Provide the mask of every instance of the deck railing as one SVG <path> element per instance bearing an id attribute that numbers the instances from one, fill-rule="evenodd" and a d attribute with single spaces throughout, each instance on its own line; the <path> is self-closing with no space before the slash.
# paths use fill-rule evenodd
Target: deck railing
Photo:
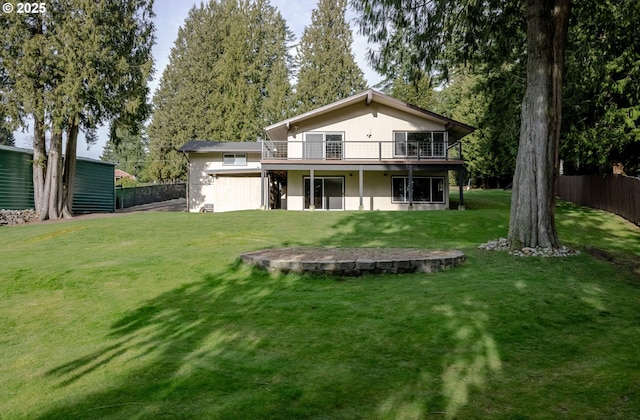
<path id="1" fill-rule="evenodd" d="M 445 141 L 405 141 L 399 142 L 391 141 L 273 141 L 265 140 L 262 144 L 262 160 L 316 160 L 339 161 L 376 161 L 399 160 L 437 160 L 462 159 L 462 151 L 460 142 L 450 145 Z"/>

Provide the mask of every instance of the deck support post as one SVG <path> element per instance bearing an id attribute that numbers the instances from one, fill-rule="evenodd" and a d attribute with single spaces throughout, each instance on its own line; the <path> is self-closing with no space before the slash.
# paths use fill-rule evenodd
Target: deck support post
<path id="1" fill-rule="evenodd" d="M 464 177 L 464 168 L 463 170 L 462 166 L 458 172 L 459 196 L 459 203 L 458 210 L 465 210 L 464 198 L 463 193 L 464 187 L 463 189 Z"/>
<path id="2" fill-rule="evenodd" d="M 414 209 L 413 202 L 413 170 L 412 165 L 408 165 L 408 188 L 409 202 L 409 206 L 408 210 L 412 210 Z"/>
<path id="3" fill-rule="evenodd" d="M 261 184 L 260 182 L 261 188 L 261 201 L 260 210 L 264 210 L 266 209 L 265 202 L 265 170 L 263 169 L 262 168 L 260 172 L 261 176 Z"/>
<path id="4" fill-rule="evenodd" d="M 315 181 L 314 179 L 315 173 L 314 169 L 310 169 L 310 197 L 309 210 L 314 212 L 315 208 Z"/>
<path id="5" fill-rule="evenodd" d="M 361 164 L 359 167 L 359 209 L 360 211 L 364 210 L 363 197 L 363 183 L 364 185 L 363 178 L 363 167 Z"/>

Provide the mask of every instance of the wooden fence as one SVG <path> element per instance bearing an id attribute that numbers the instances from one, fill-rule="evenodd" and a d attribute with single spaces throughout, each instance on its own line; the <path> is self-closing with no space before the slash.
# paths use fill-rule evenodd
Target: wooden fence
<path id="1" fill-rule="evenodd" d="M 589 176 L 560 176 L 558 182 L 558 196 L 562 199 L 576 204 L 595 208 L 617 214 L 640 226 L 640 179 L 619 175 L 591 175 Z"/>

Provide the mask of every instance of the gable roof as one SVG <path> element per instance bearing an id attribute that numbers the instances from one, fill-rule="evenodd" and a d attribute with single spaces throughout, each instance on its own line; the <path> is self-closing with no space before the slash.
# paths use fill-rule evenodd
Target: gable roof
<path id="1" fill-rule="evenodd" d="M 222 152 L 262 152 L 262 146 L 261 142 L 218 142 L 198 140 L 191 140 L 178 149 L 179 152 L 189 153 L 190 152 L 199 153 Z"/>
<path id="2" fill-rule="evenodd" d="M 476 130 L 475 128 L 460 122 L 397 99 L 372 89 L 369 89 L 359 93 L 313 110 L 290 118 L 271 125 L 265 128 L 265 131 L 271 139 L 271 134 L 283 129 L 287 130 L 294 124 L 301 121 L 326 114 L 357 103 L 362 102 L 368 105 L 374 102 L 385 105 L 394 109 L 424 118 L 443 123 L 449 134 L 450 139 L 457 140 Z"/>

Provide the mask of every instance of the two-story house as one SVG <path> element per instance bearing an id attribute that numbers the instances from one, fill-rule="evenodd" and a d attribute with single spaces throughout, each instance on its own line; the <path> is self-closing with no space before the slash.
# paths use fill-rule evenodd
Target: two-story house
<path id="1" fill-rule="evenodd" d="M 369 90 L 266 127 L 266 139 L 260 142 L 226 143 L 191 141 L 181 148 L 189 160 L 189 211 L 200 211 L 206 204 L 218 211 L 265 208 L 279 208 L 291 210 L 407 210 L 445 209 L 449 207 L 449 170 L 461 171 L 464 165 L 459 140 L 475 129 L 467 125 L 395 99 L 374 90 Z"/>

